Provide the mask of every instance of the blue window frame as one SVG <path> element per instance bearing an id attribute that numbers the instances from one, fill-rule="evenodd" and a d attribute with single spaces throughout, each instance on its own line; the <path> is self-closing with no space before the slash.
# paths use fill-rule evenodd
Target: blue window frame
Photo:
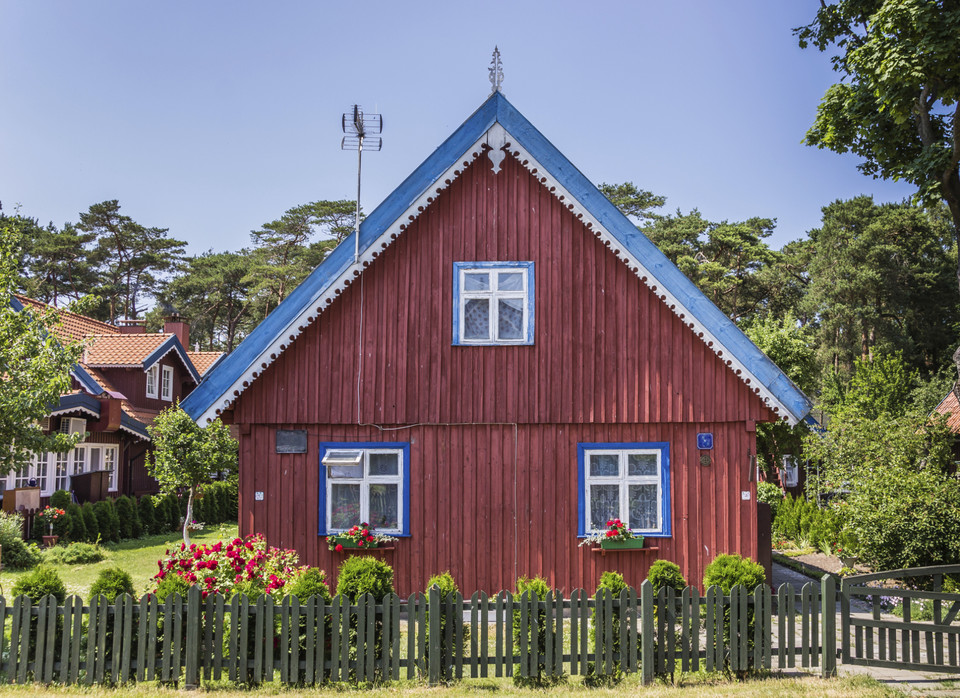
<path id="1" fill-rule="evenodd" d="M 512 262 L 454 262 L 453 279 L 453 346 L 532 345 L 534 341 L 535 309 L 535 277 L 534 262 L 530 261 Z"/>
<path id="2" fill-rule="evenodd" d="M 398 536 L 410 536 L 410 445 L 406 442 L 321 442 L 320 447 L 319 536 L 342 532 L 361 522 L 369 523 L 377 532 Z"/>
<path id="3" fill-rule="evenodd" d="M 646 536 L 669 537 L 671 533 L 669 444 L 665 442 L 641 442 L 637 443 L 578 443 L 578 535 L 582 537 L 605 529 L 607 520 L 617 518 L 625 522 L 632 531 Z"/>

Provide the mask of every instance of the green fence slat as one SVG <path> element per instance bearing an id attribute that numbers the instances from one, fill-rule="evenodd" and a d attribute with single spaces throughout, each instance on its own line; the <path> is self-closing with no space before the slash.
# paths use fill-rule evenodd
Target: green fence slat
<path id="1" fill-rule="evenodd" d="M 454 658 L 455 675 L 458 680 L 463 679 L 463 664 L 464 632 L 463 628 L 464 600 L 462 594 L 456 592 L 453 597 L 453 606 L 452 619 L 455 626 L 453 660 Z"/>
<path id="2" fill-rule="evenodd" d="M 315 681 L 316 647 L 317 642 L 323 643 L 323 625 L 317 626 L 316 618 L 317 602 L 318 597 L 314 595 L 309 598 L 303 608 L 305 633 L 304 640 L 304 684 L 308 686 L 313 685 Z"/>
<path id="3" fill-rule="evenodd" d="M 555 676 L 554 658 L 555 640 L 554 596 L 553 591 L 549 591 L 544 599 L 544 645 L 540 650 L 540 661 L 544 666 L 545 676 Z M 537 617 L 539 620 L 539 610 Z"/>
<path id="4" fill-rule="evenodd" d="M 349 672 L 350 668 L 349 656 L 350 644 L 349 640 L 350 636 L 351 615 L 355 613 L 355 608 L 351 604 L 349 599 L 345 598 L 341 604 L 340 611 L 340 630 L 341 634 L 340 643 L 340 656 L 341 680 L 345 681 L 349 679 Z"/>
<path id="5" fill-rule="evenodd" d="M 478 592 L 474 592 L 470 601 L 470 678 L 477 678 L 479 675 L 479 668 L 478 659 L 480 630 L 479 615 L 480 598 Z"/>
<path id="6" fill-rule="evenodd" d="M 287 597 L 290 599 L 289 614 L 289 629 L 288 674 L 287 681 L 294 684 L 301 684 L 301 675 L 300 668 L 301 659 L 300 640 L 300 629 L 301 625 L 302 609 L 300 601 L 297 596 Z"/>
<path id="7" fill-rule="evenodd" d="M 393 626 L 392 622 L 393 610 L 392 602 L 393 594 L 389 594 L 382 599 L 380 606 L 381 610 L 380 623 L 382 628 L 381 655 L 379 661 L 379 669 L 380 675 L 384 681 L 391 679 L 391 667 L 390 660 L 392 652 L 392 647 L 394 639 L 393 634 Z"/>
<path id="8" fill-rule="evenodd" d="M 363 681 L 367 680 L 365 656 L 365 651 L 368 639 L 368 634 L 366 618 L 365 594 L 357 598 L 356 609 L 356 619 L 355 623 L 356 631 L 356 641 L 355 645 L 356 657 L 356 676 L 358 681 Z"/>
<path id="9" fill-rule="evenodd" d="M 159 604 L 156 596 L 151 594 L 149 600 L 148 638 L 147 673 L 146 680 L 153 680 L 156 678 L 157 640 Z"/>
<path id="10" fill-rule="evenodd" d="M 763 667 L 763 651 L 764 647 L 763 638 L 763 621 L 764 617 L 763 590 L 766 586 L 762 584 L 756 587 L 752 593 L 753 609 L 753 618 L 752 639 L 753 643 L 752 670 L 757 671 Z"/>
<path id="11" fill-rule="evenodd" d="M 740 670 L 741 666 L 740 653 L 740 644 L 738 634 L 740 626 L 740 615 L 741 611 L 739 601 L 739 594 L 740 586 L 736 585 L 731 588 L 729 600 L 729 646 L 730 666 L 731 670 L 735 671 Z"/>
<path id="12" fill-rule="evenodd" d="M 584 675 L 588 674 L 590 661 L 589 654 L 590 650 L 589 645 L 590 601 L 589 597 L 585 590 L 581 589 L 579 595 L 579 627 L 580 636 L 579 645 L 580 673 Z"/>
<path id="13" fill-rule="evenodd" d="M 715 648 L 716 598 L 717 590 L 715 586 L 707 589 L 705 600 L 705 615 L 704 619 L 705 635 L 705 671 L 712 672 L 717 670 L 715 659 Z"/>
<path id="14" fill-rule="evenodd" d="M 786 618 L 787 634 L 787 665 L 791 668 L 795 668 L 796 664 L 796 637 L 795 620 L 796 598 L 796 592 L 792 584 L 787 584 L 787 601 L 788 613 Z"/>
<path id="15" fill-rule="evenodd" d="M 497 595 L 495 605 L 495 677 L 503 677 L 503 636 L 504 632 L 503 623 L 505 600 L 502 592 Z"/>
<path id="16" fill-rule="evenodd" d="M 338 594 L 332 600 L 329 611 L 330 615 L 331 641 L 331 650 L 329 660 L 329 674 L 332 681 L 340 681 L 339 667 L 340 647 L 341 628 L 340 630 L 341 614 L 341 607 L 342 599 Z"/>
<path id="17" fill-rule="evenodd" d="M 655 658 L 654 643 L 655 635 L 654 612 L 654 598 L 652 584 L 648 578 L 641 583 L 640 591 L 641 613 L 641 680 L 644 685 L 653 683 L 654 677 Z"/>
<path id="18" fill-rule="evenodd" d="M 123 594 L 122 604 L 123 608 L 122 640 L 121 651 L 121 663 L 120 682 L 125 683 L 131 679 L 131 664 L 133 656 L 132 650 L 133 640 L 133 626 L 134 608 L 133 597 L 128 594 Z"/>
<path id="19" fill-rule="evenodd" d="M 226 619 L 225 612 L 225 600 L 223 595 L 219 593 L 214 596 L 214 607 L 212 619 L 207 619 L 214 625 L 214 636 L 212 645 L 209 650 L 213 660 L 213 669 L 212 676 L 214 680 L 221 680 L 223 673 L 223 663 L 224 631 Z"/>
<path id="20" fill-rule="evenodd" d="M 763 585 L 763 602 L 764 606 L 763 623 L 763 641 L 764 645 L 763 654 L 763 668 L 769 672 L 772 668 L 772 594 L 769 586 Z"/>
<path id="21" fill-rule="evenodd" d="M 376 620 L 375 600 L 371 594 L 366 594 L 362 601 L 366 608 L 367 642 L 365 649 L 365 674 L 369 682 L 375 680 Z"/>
<path id="22" fill-rule="evenodd" d="M 146 670 L 147 634 L 149 611 L 148 612 L 150 594 L 144 594 L 140 599 L 137 605 L 137 623 L 136 634 L 137 640 L 136 667 L 135 680 L 141 682 L 145 680 Z"/>
<path id="23" fill-rule="evenodd" d="M 110 677 L 110 681 L 115 684 L 119 681 L 121 659 L 123 614 L 122 598 L 119 594 L 112 602 L 108 614 L 109 625 L 107 634 L 112 636 L 107 642 L 107 659 L 104 663 L 109 665 L 106 674 Z"/>
<path id="24" fill-rule="evenodd" d="M 27 597 L 24 602 L 21 608 L 20 629 L 18 641 L 19 642 L 17 676 L 16 680 L 18 684 L 22 684 L 26 682 L 27 674 L 30 662 L 29 651 L 30 638 L 32 629 L 32 601 Z"/>
<path id="25" fill-rule="evenodd" d="M 215 602 L 216 596 L 209 593 L 201 603 L 201 630 L 202 640 L 199 661 L 199 665 L 202 671 L 202 677 L 203 681 L 209 681 L 213 675 L 214 645 L 214 627 L 222 627 L 222 614 L 219 618 L 215 616 Z M 219 659 L 223 653 L 219 648 L 215 655 Z"/>
<path id="26" fill-rule="evenodd" d="M 59 683 L 64 684 L 69 683 L 69 672 L 70 644 L 73 614 L 73 595 L 66 597 L 62 610 L 62 630 L 60 642 Z M 2 624 L 0 624 L 0 635 L 3 631 Z"/>
<path id="27" fill-rule="evenodd" d="M 179 595 L 174 594 L 174 626 L 172 656 L 172 664 L 173 680 L 179 681 L 184 666 L 183 657 L 184 643 L 185 609 L 185 600 Z"/>
<path id="28" fill-rule="evenodd" d="M 52 683 L 54 680 L 54 671 L 56 663 L 56 658 L 59 648 L 57 645 L 57 629 L 59 624 L 62 628 L 62 610 L 59 606 L 55 597 L 51 596 L 48 599 L 47 640 L 47 646 L 44 657 L 43 678 L 43 683 Z"/>
<path id="29" fill-rule="evenodd" d="M 810 630 L 811 594 L 812 582 L 807 582 L 801 589 L 801 666 L 805 668 L 810 667 Z"/>
<path id="30" fill-rule="evenodd" d="M 390 670 L 389 677 L 396 682 L 400 678 L 401 656 L 401 631 L 400 627 L 401 599 L 395 594 L 390 594 L 391 614 L 391 651 Z"/>
<path id="31" fill-rule="evenodd" d="M 563 650 L 564 636 L 563 629 L 564 625 L 563 620 L 564 601 L 562 593 L 554 598 L 555 609 L 554 616 L 555 629 L 554 634 L 554 665 L 553 672 L 555 676 L 562 676 L 563 672 Z"/>
<path id="32" fill-rule="evenodd" d="M 407 635 L 406 678 L 411 679 L 415 677 L 417 668 L 416 645 L 417 628 L 418 624 L 417 617 L 417 594 L 411 594 L 406 601 L 407 617 Z"/>
<path id="33" fill-rule="evenodd" d="M 235 682 L 239 680 L 238 665 L 240 622 L 240 594 L 235 594 L 230 601 L 230 620 L 228 632 L 228 641 L 227 674 L 229 680 Z"/>
<path id="34" fill-rule="evenodd" d="M 480 638 L 479 645 L 480 657 L 478 658 L 479 664 L 480 676 L 484 678 L 488 678 L 489 654 L 489 620 L 490 604 L 488 594 L 482 591 L 479 594 L 480 611 L 479 616 Z"/>
<path id="35" fill-rule="evenodd" d="M 680 621 L 681 647 L 681 670 L 686 673 L 690 671 L 691 662 L 690 638 L 690 587 L 686 587 L 681 594 L 681 617 Z"/>
<path id="36" fill-rule="evenodd" d="M 70 650 L 70 667 L 68 680 L 70 684 L 75 684 L 79 681 L 81 662 L 81 652 L 84 638 L 83 635 L 83 603 L 79 596 L 74 596 L 72 605 L 73 623 L 73 629 L 71 633 Z"/>
<path id="37" fill-rule="evenodd" d="M 95 682 L 103 685 L 107 672 L 107 638 L 108 626 L 111 616 L 111 606 L 108 600 L 105 596 L 100 596 L 98 600 L 99 612 L 97 620 L 96 639 Z"/>
<path id="38" fill-rule="evenodd" d="M 573 590 L 570 595 L 569 603 L 570 615 L 570 628 L 569 639 L 570 657 L 569 674 L 574 675 L 579 674 L 578 648 L 579 630 L 578 626 L 579 616 L 578 612 L 579 608 L 579 590 Z"/>
<path id="39" fill-rule="evenodd" d="M 690 627 L 689 631 L 690 641 L 691 665 L 691 671 L 696 672 L 700 671 L 700 595 L 698 589 L 694 587 L 689 587 L 690 591 Z"/>
<path id="40" fill-rule="evenodd" d="M 821 587 L 822 606 L 824 610 L 822 616 L 823 656 L 821 666 L 821 676 L 826 679 L 836 675 L 836 616 L 835 612 L 836 604 L 836 582 L 832 576 L 826 574 L 822 576 Z"/>
<path id="41" fill-rule="evenodd" d="M 254 641 L 253 645 L 254 653 L 253 659 L 254 663 L 253 681 L 260 684 L 263 680 L 264 668 L 264 660 L 263 653 L 265 629 L 264 627 L 265 619 L 264 607 L 265 601 L 265 595 L 261 595 L 257 600 L 255 606 L 254 637 Z"/>
<path id="42" fill-rule="evenodd" d="M 172 672 L 171 665 L 171 654 L 173 630 L 173 602 L 175 594 L 169 594 L 164 602 L 163 617 L 163 633 L 161 653 L 161 664 L 160 679 L 166 681 L 170 681 Z"/>
<path id="43" fill-rule="evenodd" d="M 283 683 L 290 683 L 289 666 L 290 640 L 290 618 L 289 609 L 291 596 L 283 597 L 280 608 L 281 625 L 279 643 L 280 673 L 280 681 Z"/>
<path id="44" fill-rule="evenodd" d="M 264 594 L 264 615 L 263 656 L 264 680 L 271 683 L 274 679 L 275 663 L 274 659 L 275 629 L 275 603 L 273 597 L 268 594 Z"/>
<path id="45" fill-rule="evenodd" d="M 34 634 L 34 648 L 32 665 L 34 679 L 44 682 L 45 678 L 43 674 L 44 663 L 47 646 L 47 622 L 48 610 L 47 597 L 45 596 L 37 603 L 36 610 L 36 631 Z"/>
<path id="46" fill-rule="evenodd" d="M 520 615 L 519 636 L 516 638 L 519 651 L 519 660 L 520 664 L 519 669 L 521 678 L 529 676 L 528 639 L 529 637 L 529 592 L 524 592 L 519 596 Z"/>
<path id="47" fill-rule="evenodd" d="M 656 673 L 662 675 L 666 673 L 667 659 L 667 624 L 668 620 L 667 595 L 667 587 L 662 587 L 657 594 L 657 605 L 656 616 L 657 634 Z"/>
<path id="48" fill-rule="evenodd" d="M 10 646 L 7 660 L 6 671 L 6 678 L 9 683 L 14 683 L 17 675 L 19 648 L 19 632 L 22 613 L 23 597 L 20 596 L 14 599 L 11 624 Z"/>
<path id="49" fill-rule="evenodd" d="M 4 649 L 7 647 L 6 638 L 6 621 L 8 614 L 8 608 L 5 597 L 0 596 L 0 657 L 2 657 Z M 7 675 L 9 678 L 9 666 L 7 666 Z"/>
<path id="50" fill-rule="evenodd" d="M 99 596 L 94 596 L 89 602 L 87 617 L 86 644 L 86 650 L 83 664 L 84 676 L 84 683 L 89 686 L 93 683 L 95 672 L 97 624 L 99 612 Z"/>

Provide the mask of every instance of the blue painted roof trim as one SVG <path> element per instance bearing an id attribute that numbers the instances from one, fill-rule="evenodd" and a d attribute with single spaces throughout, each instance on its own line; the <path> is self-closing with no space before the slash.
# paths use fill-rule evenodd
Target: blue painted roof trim
<path id="1" fill-rule="evenodd" d="M 812 409 L 812 403 L 768 357 L 727 317 L 567 159 L 500 93 L 492 95 L 380 204 L 360 226 L 360 251 L 365 252 L 422 195 L 497 121 L 525 149 L 612 235 L 635 257 L 640 260 L 657 282 L 681 302 L 689 314 L 710 331 L 722 346 L 748 370 L 787 410 L 796 422 L 800 420 Z M 222 399 L 253 364 L 328 287 L 353 263 L 354 245 L 352 233 L 216 368 L 208 371 L 204 379 L 181 405 L 195 420 Z"/>
<path id="2" fill-rule="evenodd" d="M 199 373 L 190 359 L 185 349 L 179 339 L 176 335 L 172 335 L 156 349 L 144 360 L 143 365 L 144 371 L 148 369 L 171 350 L 175 351 L 184 365 L 188 370 L 196 383 L 200 382 L 201 378 Z"/>
<path id="3" fill-rule="evenodd" d="M 151 439 L 145 425 L 132 417 L 125 412 L 121 412 L 121 426 L 129 431 L 133 432 L 140 436 L 149 442 Z"/>
<path id="4" fill-rule="evenodd" d="M 76 410 L 83 410 L 95 414 L 99 419 L 101 412 L 101 404 L 99 400 L 90 395 L 82 393 L 74 393 L 60 396 L 57 406 L 51 405 L 49 409 L 51 413 L 61 414 Z"/>

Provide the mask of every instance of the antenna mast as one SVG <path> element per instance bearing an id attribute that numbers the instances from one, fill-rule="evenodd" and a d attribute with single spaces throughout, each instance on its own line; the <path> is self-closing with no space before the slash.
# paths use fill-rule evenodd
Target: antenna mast
<path id="1" fill-rule="evenodd" d="M 344 135 L 341 144 L 341 150 L 357 150 L 358 154 L 357 169 L 357 195 L 355 221 L 355 263 L 359 261 L 359 240 L 360 206 L 362 154 L 365 142 L 368 149 L 376 152 L 382 149 L 382 139 L 379 135 L 382 131 L 382 118 L 380 114 L 364 114 L 360 105 L 353 105 L 351 111 L 343 113 L 342 120 L 342 128 Z"/>

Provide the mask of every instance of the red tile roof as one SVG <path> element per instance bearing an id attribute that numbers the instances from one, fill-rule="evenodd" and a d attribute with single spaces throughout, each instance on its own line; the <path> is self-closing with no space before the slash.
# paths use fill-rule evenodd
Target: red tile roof
<path id="1" fill-rule="evenodd" d="M 53 331 L 59 338 L 76 341 L 93 334 L 119 334 L 119 329 L 113 325 L 60 309 L 57 309 L 61 319 L 61 325 Z M 16 295 L 15 297 L 25 306 L 37 309 L 50 309 L 53 307 L 38 301 L 24 296 Z"/>
<path id="2" fill-rule="evenodd" d="M 171 334 L 153 333 L 142 334 L 104 334 L 94 335 L 85 350 L 83 358 L 83 363 L 89 366 L 99 367 L 116 366 L 141 366 L 145 360 L 162 344 L 170 338 Z"/>
<path id="3" fill-rule="evenodd" d="M 200 375 L 203 376 L 207 371 L 220 357 L 224 355 L 223 352 L 213 351 L 187 351 L 188 356 Z"/>
<path id="4" fill-rule="evenodd" d="M 949 426 L 954 433 L 960 433 L 960 404 L 955 389 L 950 391 L 941 403 L 935 408 L 935 412 L 945 415 L 949 415 L 947 422 Z"/>

